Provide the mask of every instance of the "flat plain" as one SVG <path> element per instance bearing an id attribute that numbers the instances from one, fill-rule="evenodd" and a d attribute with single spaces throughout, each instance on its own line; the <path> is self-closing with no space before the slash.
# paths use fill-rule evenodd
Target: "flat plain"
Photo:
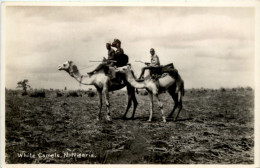
<path id="1" fill-rule="evenodd" d="M 162 123 L 161 114 L 156 102 L 152 122 L 147 122 L 149 114 L 149 98 L 143 94 L 137 94 L 138 106 L 134 120 L 123 120 L 122 117 L 125 111 L 127 100 L 127 94 L 123 91 L 117 91 L 110 94 L 112 122 L 105 121 L 104 117 L 106 110 L 104 106 L 102 112 L 103 120 L 96 121 L 98 114 L 98 97 L 94 93 L 90 96 L 83 91 L 77 97 L 57 95 L 55 91 L 47 90 L 45 98 L 26 96 L 21 96 L 18 91 L 6 90 L 6 111 L 5 115 L 6 133 L 6 163 L 31 163 L 36 164 L 40 163 L 85 164 L 148 164 L 244 164 L 254 164 L 254 90 L 246 88 L 240 88 L 226 89 L 221 89 L 187 89 L 183 98 L 183 109 L 179 116 L 179 120 L 175 122 L 168 119 L 167 123 Z M 162 93 L 160 97 L 163 103 L 166 116 L 170 113 L 173 107 L 173 101 L 167 93 Z M 132 110 L 127 115 L 131 116 Z"/>

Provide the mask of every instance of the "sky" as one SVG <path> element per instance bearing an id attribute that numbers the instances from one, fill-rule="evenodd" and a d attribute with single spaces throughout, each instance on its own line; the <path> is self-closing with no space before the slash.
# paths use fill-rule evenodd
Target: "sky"
<path id="1" fill-rule="evenodd" d="M 185 88 L 211 88 L 247 86 L 254 87 L 254 39 L 255 35 L 254 24 L 254 9 L 249 7 L 111 7 L 104 7 L 76 6 L 72 7 L 52 6 L 7 6 L 6 11 L 6 21 L 5 25 L 6 45 L 5 61 L 6 69 L 6 88 L 15 89 L 19 80 L 28 79 L 32 88 L 63 89 L 66 85 L 67 89 L 84 89 L 88 87 L 81 86 L 65 72 L 57 70 L 57 66 L 70 59 L 81 69 L 87 67 L 80 72 L 84 74 L 94 69 L 97 64 L 89 61 L 94 60 L 98 61 L 107 56 L 106 43 L 111 42 L 116 38 L 121 40 L 123 49 L 128 56 L 135 72 L 138 76 L 143 65 L 135 60 L 150 61 L 150 48 L 154 48 L 160 59 L 161 64 L 173 63 L 178 70 L 185 83 Z"/>

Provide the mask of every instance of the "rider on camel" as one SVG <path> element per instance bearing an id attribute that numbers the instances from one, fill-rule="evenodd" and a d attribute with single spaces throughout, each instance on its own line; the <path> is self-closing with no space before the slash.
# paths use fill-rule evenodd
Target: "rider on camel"
<path id="1" fill-rule="evenodd" d="M 151 58 L 151 63 L 144 63 L 148 66 L 142 68 L 140 76 L 138 79 L 138 80 L 142 80 L 144 73 L 146 69 L 153 70 L 157 68 L 158 67 L 160 67 L 160 63 L 159 58 L 157 55 L 156 53 L 155 55 L 155 51 L 152 47 L 150 50 Z"/>
<path id="2" fill-rule="evenodd" d="M 116 61 L 115 58 L 115 52 L 113 48 L 111 48 L 111 44 L 110 43 L 106 43 L 106 47 L 108 51 L 108 56 L 107 60 L 104 56 L 103 62 L 96 67 L 96 69 L 88 73 L 90 75 L 91 75 L 98 71 L 106 66 L 114 66 Z"/>
<path id="3" fill-rule="evenodd" d="M 118 67 L 120 67 L 122 59 L 121 61 L 122 57 L 123 59 L 124 51 L 121 47 L 121 41 L 118 39 L 114 39 L 114 42 L 112 43 L 112 47 L 115 47 L 116 49 L 115 54 L 115 58 L 117 61 L 117 63 L 115 65 Z"/>

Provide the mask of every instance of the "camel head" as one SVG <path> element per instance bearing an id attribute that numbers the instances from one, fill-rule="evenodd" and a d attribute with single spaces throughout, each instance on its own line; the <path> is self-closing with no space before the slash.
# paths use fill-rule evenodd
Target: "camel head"
<path id="1" fill-rule="evenodd" d="M 131 65 L 129 64 L 125 65 L 127 66 L 119 67 L 117 68 L 118 72 L 122 73 L 126 73 L 132 71 Z"/>
<path id="2" fill-rule="evenodd" d="M 137 78 L 136 77 L 133 70 L 131 66 L 131 64 L 127 64 L 127 65 L 122 67 L 118 67 L 117 70 L 118 72 L 123 74 L 126 75 L 127 79 L 129 77 Z"/>
<path id="3" fill-rule="evenodd" d="M 58 70 L 61 70 L 59 71 L 63 70 L 70 74 L 70 76 L 72 76 L 73 77 L 75 73 L 78 73 L 79 71 L 76 65 L 71 61 L 66 61 L 66 62 L 58 66 Z"/>

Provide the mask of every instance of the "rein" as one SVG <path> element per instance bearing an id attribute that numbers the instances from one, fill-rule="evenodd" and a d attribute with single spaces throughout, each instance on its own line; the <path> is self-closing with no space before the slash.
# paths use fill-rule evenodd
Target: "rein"
<path id="1" fill-rule="evenodd" d="M 95 65 L 91 65 L 80 69 L 77 71 L 81 70 L 86 69 L 90 67 L 96 66 L 98 64 L 93 64 Z"/>
<path id="2" fill-rule="evenodd" d="M 131 64 L 128 64 L 129 68 L 130 66 L 130 71 L 135 79 L 136 79 L 136 76 L 135 75 L 132 67 Z"/>
<path id="3" fill-rule="evenodd" d="M 98 64 L 94 64 L 83 68 L 78 69 L 77 67 L 77 70 L 71 71 L 68 73 L 73 77 L 74 76 L 73 73 L 79 72 L 81 70 L 89 68 L 97 65 Z M 82 76 L 84 76 L 83 74 Z"/>
<path id="4" fill-rule="evenodd" d="M 93 64 L 95 65 L 91 65 L 83 68 L 78 69 L 77 66 L 75 65 L 72 66 L 76 66 L 76 69 L 72 71 L 69 71 L 69 73 L 71 77 L 75 77 L 75 73 L 79 72 L 81 70 L 86 69 L 93 66 L 96 66 L 98 64 Z M 79 86 L 81 86 L 83 77 L 87 75 L 80 75 Z"/>

